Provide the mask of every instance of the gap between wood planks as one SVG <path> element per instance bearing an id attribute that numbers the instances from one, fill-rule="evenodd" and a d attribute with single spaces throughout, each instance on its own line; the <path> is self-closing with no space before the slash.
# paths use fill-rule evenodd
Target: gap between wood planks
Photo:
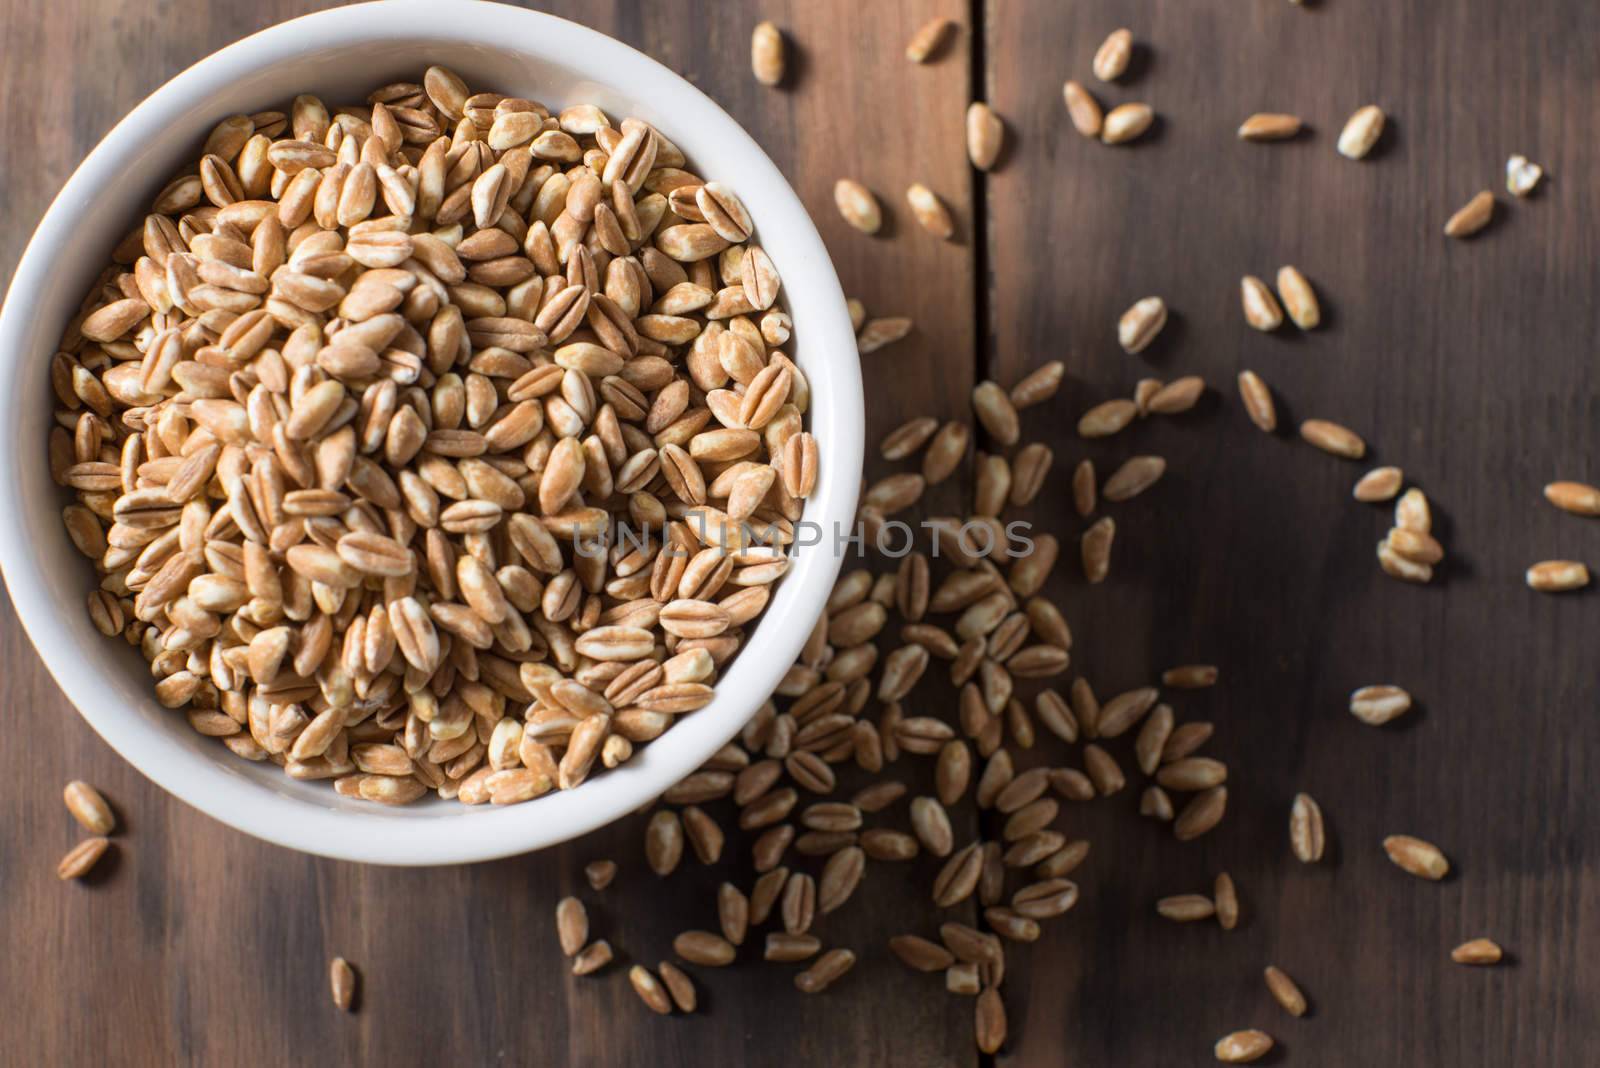
<path id="1" fill-rule="evenodd" d="M 973 282 L 974 332 L 974 384 L 990 377 L 990 270 L 988 185 L 986 172 L 972 166 L 972 241 L 974 260 Z M 986 42 L 990 0 L 969 0 L 970 83 L 972 99 L 987 100 L 989 95 Z"/>
<path id="2" fill-rule="evenodd" d="M 972 181 L 971 198 L 973 265 L 974 350 L 973 355 L 974 385 L 990 378 L 992 349 L 990 336 L 991 262 L 989 239 L 989 212 L 987 172 L 969 165 Z M 986 41 L 991 0 L 969 0 L 969 26 L 970 94 L 973 100 L 988 100 L 990 95 Z M 979 810 L 980 838 L 988 839 L 994 830 L 995 815 Z M 979 1068 L 997 1068 L 1000 1055 L 983 1053 L 980 1049 L 976 1062 Z M 974 925 L 982 929 L 981 913 Z"/>

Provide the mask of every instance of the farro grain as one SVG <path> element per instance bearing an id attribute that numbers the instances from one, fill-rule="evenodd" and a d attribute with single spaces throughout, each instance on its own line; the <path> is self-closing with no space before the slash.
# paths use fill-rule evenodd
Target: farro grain
<path id="1" fill-rule="evenodd" d="M 1323 451 L 1347 459 L 1361 459 L 1366 453 L 1366 443 L 1354 432 L 1339 424 L 1319 419 L 1310 419 L 1301 423 L 1300 434 L 1304 440 Z"/>
<path id="2" fill-rule="evenodd" d="M 352 1011 L 357 978 L 353 968 L 343 957 L 335 957 L 330 961 L 329 970 L 330 993 L 334 1004 L 339 1010 L 347 1012 Z"/>
<path id="3" fill-rule="evenodd" d="M 1573 514 L 1588 516 L 1600 515 L 1600 487 L 1572 481 L 1558 481 L 1546 485 L 1543 492 L 1549 502 L 1559 508 Z"/>
<path id="4" fill-rule="evenodd" d="M 1054 397 L 1064 376 L 1065 366 L 1061 360 L 1049 361 L 1012 386 L 1009 396 L 1013 407 L 1019 410 L 1045 402 Z"/>
<path id="5" fill-rule="evenodd" d="M 63 792 L 64 802 L 76 821 L 94 835 L 109 836 L 115 828 L 115 819 L 110 807 L 97 789 L 80 779 L 68 783 Z"/>
<path id="6" fill-rule="evenodd" d="M 1164 918 L 1177 922 L 1192 922 L 1210 918 L 1215 915 L 1215 905 L 1213 899 L 1203 894 L 1181 894 L 1162 898 L 1156 904 L 1156 912 Z"/>
<path id="7" fill-rule="evenodd" d="M 1100 137 L 1104 145 L 1120 145 L 1129 143 L 1139 138 L 1153 126 L 1155 116 L 1153 109 L 1145 103 L 1126 103 L 1116 106 L 1104 116 Z"/>
<path id="8" fill-rule="evenodd" d="M 1403 472 L 1399 467 L 1387 466 L 1373 469 L 1361 477 L 1354 486 L 1353 495 L 1356 500 L 1368 503 L 1376 503 L 1393 499 L 1398 494 L 1403 481 Z"/>
<path id="9" fill-rule="evenodd" d="M 1543 177 L 1543 168 L 1520 154 L 1514 154 L 1508 158 L 1506 169 L 1506 189 L 1518 198 L 1529 196 Z"/>
<path id="10" fill-rule="evenodd" d="M 776 86 L 782 81 L 785 71 L 785 47 L 783 37 L 778 28 L 770 21 L 763 21 L 755 27 L 752 36 L 752 70 L 758 82 L 769 87 Z"/>
<path id="11" fill-rule="evenodd" d="M 1218 1040 L 1214 1048 L 1215 1057 L 1219 1062 L 1239 1064 L 1251 1063 L 1266 1055 L 1273 1048 L 1274 1042 L 1266 1033 L 1258 1030 L 1244 1030 L 1231 1033 Z"/>
<path id="12" fill-rule="evenodd" d="M 1103 122 L 1103 111 L 1099 103 L 1089 91 L 1079 82 L 1070 79 L 1063 85 L 1063 95 L 1071 122 L 1080 135 L 1090 138 L 1098 138 L 1102 130 Z"/>
<path id="13" fill-rule="evenodd" d="M 1137 456 L 1131 458 L 1108 477 L 1100 495 L 1107 501 L 1118 502 L 1128 500 L 1142 493 L 1157 482 L 1165 472 L 1167 462 L 1160 456 Z"/>
<path id="14" fill-rule="evenodd" d="M 1174 835 L 1181 841 L 1188 841 L 1201 836 L 1213 829 L 1221 820 L 1225 813 L 1227 801 L 1227 787 L 1219 785 L 1205 790 L 1195 795 L 1178 815 L 1174 822 Z"/>
<path id="15" fill-rule="evenodd" d="M 1488 190 L 1482 190 L 1449 218 L 1444 227 L 1444 233 L 1448 236 L 1456 238 L 1464 238 L 1472 236 L 1486 227 L 1492 219 L 1495 203 L 1494 195 Z"/>
<path id="16" fill-rule="evenodd" d="M 586 911 L 581 901 L 574 897 L 569 896 L 559 901 L 556 912 L 558 937 L 563 954 L 569 957 L 575 956 L 588 942 L 589 923 Z"/>
<path id="17" fill-rule="evenodd" d="M 88 408 L 75 439 L 52 434 L 51 471 L 81 497 L 62 513 L 69 538 L 97 563 L 106 587 L 88 601 L 96 628 L 129 636 L 154 662 L 157 698 L 243 756 L 280 758 L 294 778 L 331 778 L 343 796 L 404 805 L 434 789 L 467 803 L 509 804 L 578 785 L 709 700 L 718 670 L 766 602 L 802 499 L 817 485 L 817 442 L 802 428 L 810 400 L 805 376 L 782 352 L 793 326 L 777 303 L 781 282 L 738 195 L 720 183 L 702 181 L 660 131 L 579 103 L 552 117 L 541 104 L 471 91 L 456 73 L 431 66 L 418 84 L 394 83 L 347 109 L 302 94 L 286 115 L 232 116 L 214 128 L 193 171 L 168 184 L 66 334 L 66 349 L 50 371 L 64 413 Z M 662 541 L 698 553 L 735 520 L 760 528 L 764 554 L 683 588 Z M 625 514 L 654 535 L 641 550 L 587 559 L 576 548 Z M 703 667 L 651 678 L 653 651 L 685 641 L 721 651 Z M 769 22 L 752 34 L 752 66 L 770 83 L 782 79 L 782 37 Z M 409 739 L 402 767 L 371 770 L 368 761 Z"/>
<path id="18" fill-rule="evenodd" d="M 1275 432 L 1277 424 L 1275 407 L 1270 389 L 1255 372 L 1247 370 L 1240 373 L 1238 377 L 1238 385 L 1240 394 L 1248 415 L 1258 428 L 1267 433 Z"/>
<path id="19" fill-rule="evenodd" d="M 1269 332 L 1279 328 L 1283 321 L 1283 312 L 1277 300 L 1265 283 L 1257 276 L 1247 275 L 1241 279 L 1240 288 L 1241 302 L 1244 316 L 1248 324 L 1255 330 Z"/>
<path id="20" fill-rule="evenodd" d="M 926 63 L 938 53 L 942 45 L 953 33 L 955 24 L 948 18 L 940 16 L 932 18 L 921 26 L 911 39 L 906 48 L 906 58 L 913 63 Z"/>
<path id="21" fill-rule="evenodd" d="M 1290 841 L 1293 854 L 1303 863 L 1315 863 L 1322 859 L 1325 848 L 1325 832 L 1322 812 L 1316 801 L 1307 794 L 1299 792 L 1292 803 L 1290 819 Z"/>
<path id="22" fill-rule="evenodd" d="M 889 938 L 889 948 L 901 961 L 914 970 L 925 972 L 943 971 L 955 964 L 955 957 L 945 947 L 915 935 L 903 934 Z"/>
<path id="23" fill-rule="evenodd" d="M 870 235 L 878 232 L 882 225 L 881 209 L 875 196 L 861 183 L 852 179 L 842 178 L 835 183 L 834 192 L 835 203 L 841 215 L 853 228 Z"/>
<path id="24" fill-rule="evenodd" d="M 1144 410 L 1150 413 L 1169 415 L 1179 414 L 1191 410 L 1205 394 L 1206 388 L 1204 380 L 1198 376 L 1184 376 L 1158 388 L 1148 397 L 1143 406 Z"/>
<path id="25" fill-rule="evenodd" d="M 1340 155 L 1352 160 L 1365 159 L 1382 135 L 1385 123 L 1385 113 L 1375 105 L 1368 105 L 1359 109 L 1352 115 L 1343 128 L 1337 141 L 1337 149 Z"/>
<path id="26" fill-rule="evenodd" d="M 1139 806 L 1140 815 L 1169 823 L 1173 819 L 1174 811 L 1170 796 L 1160 785 L 1150 784 L 1141 792 Z"/>
<path id="27" fill-rule="evenodd" d="M 1123 314 L 1118 325 L 1118 337 L 1121 347 L 1130 354 L 1136 354 L 1148 347 L 1166 324 L 1168 313 L 1164 301 L 1159 297 L 1147 297 L 1138 301 Z"/>
<path id="28" fill-rule="evenodd" d="M 990 987 L 981 992 L 976 1000 L 975 1017 L 976 1042 L 980 1050 L 986 1054 L 994 1054 L 1004 1045 L 1007 1035 L 1007 1025 L 1005 1011 L 998 989 Z"/>
<path id="29" fill-rule="evenodd" d="M 697 1007 L 697 993 L 692 981 L 684 971 L 668 961 L 660 961 L 658 965 L 659 978 L 678 1010 L 685 1013 L 693 1013 Z"/>
<path id="30" fill-rule="evenodd" d="M 1467 965 L 1491 965 L 1499 963 L 1503 957 L 1503 951 L 1498 944 L 1488 938 L 1477 938 L 1457 946 L 1451 952 L 1451 957 L 1454 962 Z"/>
<path id="31" fill-rule="evenodd" d="M 613 960 L 613 951 L 608 941 L 601 939 L 587 946 L 574 957 L 571 970 L 574 976 L 583 976 L 595 973 Z"/>
<path id="32" fill-rule="evenodd" d="M 868 320 L 861 329 L 857 337 L 858 351 L 861 355 L 868 355 L 906 337 L 912 329 L 914 324 L 911 319 L 904 317 L 882 317 Z"/>
<path id="33" fill-rule="evenodd" d="M 823 992 L 852 968 L 856 960 L 855 954 L 850 949 L 836 948 L 824 952 L 809 968 L 795 976 L 795 986 L 803 993 L 811 994 Z"/>
<path id="34" fill-rule="evenodd" d="M 1238 139 L 1259 142 L 1277 141 L 1292 138 L 1298 134 L 1302 125 L 1300 118 L 1292 114 L 1274 113 L 1256 113 L 1248 117 L 1240 126 L 1237 132 Z"/>
<path id="35" fill-rule="evenodd" d="M 681 958 L 689 963 L 712 967 L 720 967 L 732 963 L 736 954 L 735 946 L 719 935 L 708 931 L 690 930 L 678 934 L 673 941 L 673 950 Z"/>
<path id="36" fill-rule="evenodd" d="M 1391 861 L 1403 870 L 1412 875 L 1434 881 L 1440 880 L 1449 872 L 1450 864 L 1440 850 L 1431 843 L 1408 835 L 1390 835 L 1383 840 L 1383 846 Z"/>
<path id="37" fill-rule="evenodd" d="M 615 878 L 617 869 L 615 862 L 608 860 L 597 860 L 586 865 L 584 870 L 586 879 L 593 890 L 600 891 L 608 887 Z"/>
<path id="38" fill-rule="evenodd" d="M 912 184 L 907 190 L 906 198 L 914 216 L 922 228 L 936 237 L 947 240 L 954 236 L 955 228 L 949 210 L 936 193 L 922 182 Z"/>
<path id="39" fill-rule="evenodd" d="M 658 978 L 643 965 L 634 965 L 629 970 L 628 977 L 631 985 L 640 998 L 651 1011 L 661 1015 L 670 1015 L 673 1007 L 669 994 Z"/>
<path id="40" fill-rule="evenodd" d="M 1320 325 L 1320 306 L 1314 290 L 1306 278 L 1295 266 L 1284 266 L 1279 269 L 1276 280 L 1279 294 L 1290 319 L 1300 330 L 1309 331 Z"/>
<path id="41" fill-rule="evenodd" d="M 106 852 L 110 844 L 109 840 L 102 836 L 95 836 L 81 841 L 62 858 L 57 867 L 57 875 L 60 880 L 79 879 L 86 877 Z"/>
<path id="42" fill-rule="evenodd" d="M 998 160 L 1004 136 L 1004 125 L 999 117 L 987 103 L 973 102 L 968 109 L 966 117 L 966 136 L 969 159 L 974 167 L 981 171 L 989 171 Z"/>
<path id="43" fill-rule="evenodd" d="M 1075 510 L 1082 517 L 1087 517 L 1094 512 L 1096 504 L 1097 484 L 1094 466 L 1092 460 L 1084 459 L 1075 467 L 1072 482 L 1072 491 Z"/>
<path id="44" fill-rule="evenodd" d="M 1291 1015 L 1297 1017 L 1303 1016 L 1307 1009 L 1307 1002 L 1304 995 L 1298 986 L 1286 973 L 1276 966 L 1270 965 L 1264 969 L 1265 982 L 1273 998 Z"/>
<path id="45" fill-rule="evenodd" d="M 1119 78 L 1127 71 L 1132 54 L 1133 42 L 1131 31 L 1125 28 L 1120 28 L 1109 34 L 1096 51 L 1092 63 L 1092 70 L 1096 77 L 1103 81 L 1110 82 Z"/>
<path id="46" fill-rule="evenodd" d="M 1532 565 L 1526 571 L 1526 583 L 1530 588 L 1543 592 L 1564 592 L 1582 588 L 1589 584 L 1589 571 L 1584 563 L 1567 560 L 1549 560 Z"/>
<path id="47" fill-rule="evenodd" d="M 821 942 L 816 936 L 808 934 L 792 934 L 784 932 L 769 932 L 766 937 L 764 952 L 764 959 L 768 961 L 785 962 L 794 962 L 804 960 L 816 955 L 821 949 Z"/>
<path id="48" fill-rule="evenodd" d="M 1231 876 L 1226 871 L 1217 875 L 1214 881 L 1213 899 L 1217 918 L 1220 926 L 1225 930 L 1232 930 L 1237 926 L 1239 918 L 1239 904 L 1236 886 Z"/>

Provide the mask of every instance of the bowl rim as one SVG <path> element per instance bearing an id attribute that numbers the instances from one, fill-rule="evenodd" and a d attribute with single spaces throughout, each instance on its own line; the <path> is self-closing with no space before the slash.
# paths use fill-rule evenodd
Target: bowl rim
<path id="1" fill-rule="evenodd" d="M 707 707 L 693 714 L 717 723 L 701 731 L 669 730 L 620 766 L 572 791 L 559 791 L 523 805 L 428 819 L 405 818 L 406 809 L 348 809 L 333 802 L 321 806 L 271 789 L 224 766 L 239 759 L 218 745 L 215 755 L 189 751 L 177 735 L 187 724 L 153 724 L 124 706 L 105 669 L 84 672 L 83 643 L 59 615 L 22 508 L 0 508 L 0 567 L 20 622 L 55 681 L 90 726 L 141 774 L 175 797 L 226 825 L 286 848 L 349 861 L 404 866 L 470 863 L 521 854 L 579 837 L 647 804 L 733 738 L 777 686 L 820 615 L 843 560 L 839 551 L 801 552 Z M 0 313 L 0 382 L 20 376 L 19 364 L 43 355 L 29 349 L 28 309 L 56 272 L 52 253 L 72 225 L 71 214 L 128 159 L 145 131 L 180 118 L 230 80 L 303 50 L 312 33 L 318 49 L 428 36 L 558 61 L 633 99 L 670 100 L 673 108 L 687 108 L 685 124 L 711 125 L 744 171 L 753 171 L 768 205 L 768 227 L 775 216 L 808 289 L 821 288 L 815 305 L 804 312 L 807 348 L 823 353 L 828 388 L 828 404 L 807 414 L 825 457 L 816 492 L 807 500 L 806 518 L 836 538 L 841 527 L 853 529 L 865 433 L 861 376 L 842 288 L 814 224 L 787 180 L 743 127 L 702 91 L 654 59 L 598 31 L 551 15 L 478 0 L 454 1 L 449 25 L 441 25 L 435 0 L 378 0 L 304 15 L 245 37 L 190 65 L 134 107 L 91 150 L 53 199 L 19 260 Z M 0 496 L 23 493 L 22 464 L 43 462 L 38 451 L 0 463 Z M 744 705 L 742 712 L 707 716 L 726 703 Z"/>

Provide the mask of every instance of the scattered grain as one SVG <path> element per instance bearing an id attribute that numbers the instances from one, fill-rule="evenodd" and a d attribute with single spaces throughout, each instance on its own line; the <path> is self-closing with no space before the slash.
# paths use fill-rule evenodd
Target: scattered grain
<path id="1" fill-rule="evenodd" d="M 1548 560 L 1533 565 L 1526 571 L 1526 582 L 1529 587 L 1540 592 L 1564 592 L 1586 587 L 1590 580 L 1588 568 L 1582 562 L 1566 560 Z"/>
<path id="2" fill-rule="evenodd" d="M 1382 135 L 1385 123 L 1385 113 L 1375 105 L 1367 105 L 1356 111 L 1343 127 L 1337 142 L 1337 151 L 1349 160 L 1362 160 L 1369 154 Z"/>
<path id="3" fill-rule="evenodd" d="M 940 16 L 931 19 L 920 27 L 912 37 L 905 50 L 906 58 L 913 63 L 926 63 L 937 54 L 944 43 L 953 33 L 955 25 L 951 19 Z"/>
<path id="4" fill-rule="evenodd" d="M 1271 1037 L 1259 1030 L 1243 1030 L 1226 1035 L 1215 1044 L 1214 1051 L 1217 1060 L 1224 1063 L 1242 1064 L 1255 1062 L 1270 1052 L 1274 1044 Z"/>
<path id="5" fill-rule="evenodd" d="M 1266 142 L 1283 140 L 1292 138 L 1300 132 L 1302 125 L 1301 119 L 1296 115 L 1281 113 L 1256 113 L 1248 117 L 1239 127 L 1237 133 L 1238 139 L 1255 142 Z"/>
<path id="6" fill-rule="evenodd" d="M 1122 145 L 1134 141 L 1149 131 L 1154 122 L 1155 113 L 1148 104 L 1135 102 L 1118 105 L 1104 116 L 1100 138 L 1104 145 Z"/>
<path id="7" fill-rule="evenodd" d="M 770 21 L 763 21 L 755 27 L 752 37 L 751 54 L 752 70 L 758 82 L 769 87 L 776 86 L 782 81 L 785 70 L 785 46 L 783 36 L 777 27 Z"/>
<path id="8" fill-rule="evenodd" d="M 1490 222 L 1494 212 L 1495 202 L 1493 194 L 1488 190 L 1482 190 L 1475 195 L 1448 219 L 1444 227 L 1444 235 L 1459 239 L 1472 236 L 1484 229 Z"/>
<path id="9" fill-rule="evenodd" d="M 103 836 L 110 835 L 115 827 L 115 818 L 109 806 L 101 794 L 91 785 L 81 780 L 74 780 L 65 787 L 63 795 L 66 806 L 78 823 L 95 835 Z"/>
<path id="10" fill-rule="evenodd" d="M 1091 139 L 1098 138 L 1101 133 L 1103 125 L 1103 109 L 1095 98 L 1082 84 L 1075 80 L 1069 80 L 1064 83 L 1063 94 L 1069 117 L 1076 131 L 1083 136 Z"/>
<path id="11" fill-rule="evenodd" d="M 1255 330 L 1269 332 L 1279 328 L 1283 321 L 1283 312 L 1272 292 L 1260 278 L 1247 274 L 1241 279 L 1240 286 L 1241 305 L 1246 322 Z"/>
<path id="12" fill-rule="evenodd" d="M 330 961 L 329 970 L 330 993 L 334 1005 L 341 1011 L 352 1011 L 357 979 L 356 973 L 351 965 L 342 957 L 335 957 Z"/>
<path id="13" fill-rule="evenodd" d="M 1424 840 L 1406 835 L 1392 835 L 1383 839 L 1383 846 L 1390 860 L 1403 870 L 1417 877 L 1435 881 L 1442 879 L 1450 869 L 1449 861 L 1436 846 Z"/>
<path id="14" fill-rule="evenodd" d="M 1309 795 L 1303 792 L 1296 795 L 1291 808 L 1289 831 L 1291 847 L 1295 857 L 1303 863 L 1315 863 L 1322 859 L 1325 849 L 1325 831 L 1322 813 L 1319 804 Z"/>
<path id="15" fill-rule="evenodd" d="M 1542 167 L 1519 154 L 1515 154 L 1508 158 L 1506 169 L 1506 187 L 1508 191 L 1519 198 L 1529 196 L 1539 183 L 1543 175 Z"/>
<path id="16" fill-rule="evenodd" d="M 1103 81 L 1110 82 L 1120 78 L 1127 70 L 1132 56 L 1133 42 L 1131 31 L 1125 28 L 1119 28 L 1108 35 L 1097 50 L 1092 62 L 1092 70 L 1096 77 Z"/>
<path id="17" fill-rule="evenodd" d="M 108 839 L 102 836 L 95 836 L 81 841 L 62 858 L 57 867 L 57 875 L 60 880 L 79 879 L 86 877 L 105 853 L 110 844 Z"/>
<path id="18" fill-rule="evenodd" d="M 1302 1017 L 1307 1012 L 1307 1001 L 1299 987 L 1284 971 L 1272 964 L 1264 968 L 1264 978 L 1270 993 L 1285 1011 L 1296 1017 Z"/>
<path id="19" fill-rule="evenodd" d="M 1457 946 L 1451 953 L 1452 960 L 1458 964 L 1485 966 L 1499 963 L 1503 958 L 1503 951 L 1498 944 L 1488 938 L 1477 938 Z"/>

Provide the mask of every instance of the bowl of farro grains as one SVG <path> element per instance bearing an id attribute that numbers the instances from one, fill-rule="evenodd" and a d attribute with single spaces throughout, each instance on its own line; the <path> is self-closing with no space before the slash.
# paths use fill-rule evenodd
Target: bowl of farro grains
<path id="1" fill-rule="evenodd" d="M 605 36 L 553 17 L 491 4 L 398 0 L 322 12 L 261 32 L 200 61 L 132 110 L 87 157 L 50 207 L 20 263 L 0 317 L 5 393 L 17 401 L 0 458 L 0 560 L 17 612 L 46 665 L 92 727 L 152 781 L 219 820 L 290 848 L 370 863 L 439 864 L 511 855 L 569 839 L 637 809 L 710 759 L 766 700 L 814 627 L 839 566 L 835 537 L 852 527 L 864 436 L 858 361 L 841 287 L 802 204 L 755 142 L 712 101 L 655 61 Z"/>

